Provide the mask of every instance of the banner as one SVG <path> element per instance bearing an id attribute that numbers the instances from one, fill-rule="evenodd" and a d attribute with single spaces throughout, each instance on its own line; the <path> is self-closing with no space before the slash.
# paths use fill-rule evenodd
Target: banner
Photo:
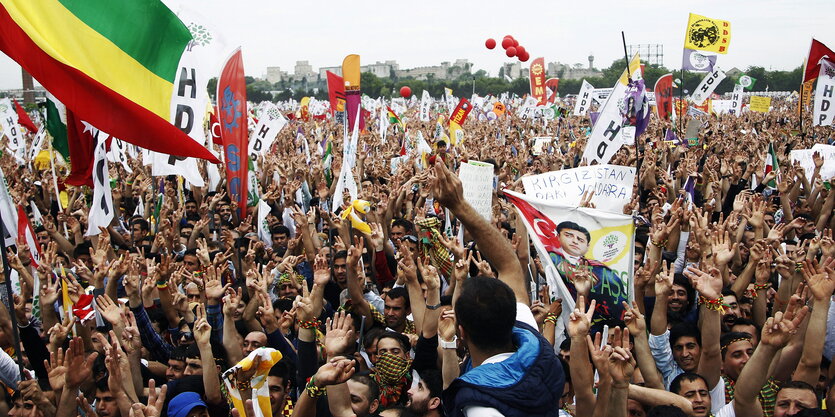
<path id="1" fill-rule="evenodd" d="M 690 13 L 686 32 L 684 48 L 712 52 L 723 54 L 727 54 L 729 44 L 731 36 L 731 29 L 729 21 L 714 19 Z"/>
<path id="2" fill-rule="evenodd" d="M 820 68 L 815 95 L 813 117 L 813 125 L 817 126 L 820 125 L 827 126 L 832 125 L 835 114 L 835 106 L 833 106 L 833 93 L 835 90 L 835 66 L 830 60 L 822 59 L 820 62 Z"/>
<path id="3" fill-rule="evenodd" d="M 591 105 L 592 97 L 592 93 L 594 88 L 589 82 L 584 79 L 580 91 L 576 98 L 575 105 L 573 113 L 574 116 L 585 116 L 589 109 Z"/>
<path id="4" fill-rule="evenodd" d="M 15 206 L 8 191 L 6 178 L 1 168 L 0 171 L 0 214 L 2 214 L 2 221 L 4 226 L 3 235 L 5 247 L 8 247 L 16 245 L 17 228 L 18 222 L 16 209 L 13 207 Z"/>
<path id="5" fill-rule="evenodd" d="M 703 104 L 705 100 L 709 98 L 712 93 L 721 81 L 725 79 L 726 75 L 722 70 L 717 68 L 717 69 L 707 75 L 700 83 L 692 94 L 691 97 L 691 101 L 698 106 Z"/>
<path id="6" fill-rule="evenodd" d="M 357 115 L 361 113 L 361 81 L 360 56 L 352 53 L 344 58 L 342 66 L 343 77 L 345 84 L 345 90 L 347 109 L 347 117 L 349 130 L 351 131 L 356 127 L 354 122 Z M 362 132 L 365 128 L 364 118 L 359 117 L 359 128 Z"/>
<path id="7" fill-rule="evenodd" d="M 230 200 L 237 203 L 239 217 L 242 221 L 246 216 L 248 181 L 248 136 L 246 90 L 241 50 L 237 49 L 229 58 L 224 66 L 217 84 L 218 118 L 221 124 L 221 133 L 224 149 L 227 186 L 227 192 Z"/>
<path id="8" fill-rule="evenodd" d="M 22 205 L 17 205 L 17 216 L 18 220 L 17 229 L 17 239 L 21 242 L 25 242 L 29 248 L 30 260 L 35 268 L 39 266 L 42 255 L 40 246 L 36 238 L 28 216 L 25 211 Z"/>
<path id="9" fill-rule="evenodd" d="M 430 108 L 432 103 L 432 99 L 428 91 L 423 90 L 421 99 L 420 104 L 420 121 L 427 122 L 431 120 L 430 112 Z"/>
<path id="10" fill-rule="evenodd" d="M 826 181 L 835 177 L 835 145 L 816 144 L 810 149 L 790 150 L 790 158 L 793 165 L 795 162 L 799 163 L 806 173 L 807 178 L 812 178 L 815 167 L 813 157 L 814 152 L 818 152 L 823 159 L 824 163 L 820 172 L 820 177 Z"/>
<path id="11" fill-rule="evenodd" d="M 741 113 L 743 97 L 743 86 L 739 84 L 735 85 L 731 96 L 731 100 L 732 104 L 730 112 L 734 114 L 738 117 Z"/>
<path id="12" fill-rule="evenodd" d="M 450 118 L 450 124 L 454 123 L 459 126 L 463 126 L 469 114 L 472 109 L 472 105 L 467 99 L 462 97 L 458 104 L 452 112 Z"/>
<path id="13" fill-rule="evenodd" d="M 330 108 L 331 115 L 334 115 L 334 112 L 344 112 L 346 99 L 345 92 L 345 85 L 343 77 L 340 76 L 330 71 L 326 71 L 327 77 L 327 82 L 329 94 Z"/>
<path id="14" fill-rule="evenodd" d="M 30 150 L 29 157 L 29 161 L 34 161 L 36 156 L 40 151 L 46 142 L 46 129 L 43 125 L 34 136 Z"/>
<path id="15" fill-rule="evenodd" d="M 258 156 L 264 154 L 272 145 L 276 137 L 287 123 L 287 121 L 276 106 L 276 105 L 270 102 L 265 102 L 263 111 L 261 112 L 258 123 L 252 133 L 248 145 L 248 153 L 251 160 L 257 160 Z"/>
<path id="16" fill-rule="evenodd" d="M 490 222 L 492 217 L 492 206 L 494 166 L 488 163 L 470 160 L 466 163 L 461 164 L 459 170 L 458 175 L 461 180 L 463 189 L 463 197 L 480 215 Z"/>
<path id="17" fill-rule="evenodd" d="M 813 81 L 818 76 L 820 68 L 820 63 L 822 58 L 827 57 L 830 61 L 835 60 L 835 52 L 834 52 L 824 44 L 813 38 L 811 43 L 809 52 L 805 67 L 803 82 Z"/>
<path id="18" fill-rule="evenodd" d="M 705 54 L 701 52 L 685 48 L 684 50 L 683 57 L 682 69 L 693 72 L 713 72 L 715 63 L 716 65 L 717 56 Z"/>
<path id="19" fill-rule="evenodd" d="M 814 80 L 803 83 L 801 89 L 800 96 L 798 100 L 798 116 L 800 117 L 804 111 L 808 111 L 812 96 L 812 92 Z"/>
<path id="20" fill-rule="evenodd" d="M 120 139 L 112 138 L 110 144 L 110 148 L 107 154 L 108 161 L 114 163 L 120 163 L 128 173 L 133 173 L 132 169 L 128 163 L 128 157 L 127 152 L 128 144 Z"/>
<path id="21" fill-rule="evenodd" d="M 545 81 L 546 91 L 548 97 L 547 99 L 547 103 L 552 104 L 556 103 L 558 89 L 559 83 L 559 78 L 550 78 Z"/>
<path id="22" fill-rule="evenodd" d="M 590 165 L 607 163 L 623 144 L 622 134 L 623 116 L 621 112 L 620 105 L 625 96 L 630 75 L 624 70 L 620 78 L 616 83 L 601 110 L 597 120 L 594 125 L 583 155 Z M 636 53 L 629 64 L 629 70 L 632 74 L 632 80 L 640 77 L 640 56 Z"/>
<path id="23" fill-rule="evenodd" d="M 570 206 L 578 206 L 584 193 L 590 191 L 594 193 L 591 201 L 597 209 L 615 213 L 622 213 L 623 207 L 631 201 L 632 189 L 635 179 L 635 167 L 602 164 L 548 172 L 541 174 L 521 177 L 526 196 L 540 200 Z"/>
<path id="24" fill-rule="evenodd" d="M 531 153 L 535 156 L 541 155 L 545 151 L 545 147 L 550 145 L 553 139 L 552 137 L 546 136 L 542 136 L 540 137 L 536 137 L 532 138 L 533 140 L 533 145 L 531 148 Z"/>
<path id="25" fill-rule="evenodd" d="M 673 96 L 673 78 L 672 74 L 666 74 L 658 79 L 654 87 L 656 106 L 656 112 L 660 120 L 670 121 L 673 114 L 672 102 Z"/>
<path id="26" fill-rule="evenodd" d="M 749 109 L 752 111 L 765 113 L 769 111 L 771 102 L 771 97 L 751 96 L 750 97 Z"/>
<path id="27" fill-rule="evenodd" d="M 537 105 L 542 105 L 546 104 L 547 98 L 545 84 L 545 75 L 544 58 L 540 57 L 533 60 L 529 68 L 530 82 L 530 90 L 531 96 L 535 97 L 537 101 Z"/>
<path id="28" fill-rule="evenodd" d="M 21 129 L 18 123 L 18 116 L 10 98 L 4 98 L 0 100 L 0 125 L 3 129 L 3 133 L 9 138 L 8 148 L 14 151 L 24 146 L 25 144 Z"/>
<path id="29" fill-rule="evenodd" d="M 88 217 L 88 229 L 84 236 L 92 236 L 97 235 L 102 232 L 98 227 L 108 227 L 113 219 L 114 215 L 114 209 L 110 185 L 110 181 L 106 155 L 106 141 L 107 135 L 98 135 L 98 140 L 95 145 L 93 171 L 93 197 Z"/>
<path id="30" fill-rule="evenodd" d="M 577 294 L 573 282 L 575 274 L 582 269 L 591 272 L 595 279 L 590 292 L 590 298 L 596 300 L 597 304 L 592 322 L 593 331 L 600 331 L 605 324 L 611 327 L 621 324 L 624 311 L 621 303 L 631 299 L 634 243 L 634 225 L 631 215 L 614 214 L 593 209 L 557 205 L 536 200 L 505 189 L 505 194 L 518 211 L 526 225 L 528 233 L 545 268 L 552 299 L 559 297 L 563 300 L 563 320 L 574 308 Z"/>
<path id="31" fill-rule="evenodd" d="M 450 114 L 451 115 L 455 106 L 455 102 L 453 94 L 453 90 L 451 88 L 445 87 L 444 90 L 445 99 L 447 107 L 447 109 Z"/>

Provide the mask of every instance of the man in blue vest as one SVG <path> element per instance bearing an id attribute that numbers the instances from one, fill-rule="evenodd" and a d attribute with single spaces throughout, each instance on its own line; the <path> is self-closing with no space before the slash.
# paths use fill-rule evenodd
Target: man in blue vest
<path id="1" fill-rule="evenodd" d="M 551 346 L 539 333 L 529 305 L 522 269 L 514 250 L 508 241 L 464 200 L 461 180 L 438 160 L 435 165 L 436 178 L 432 188 L 434 197 L 445 207 L 450 209 L 476 241 L 482 254 L 498 272 L 498 279 L 483 277 L 470 278 L 465 281 L 455 307 L 458 333 L 470 354 L 464 373 L 450 383 L 443 393 L 443 405 L 447 416 L 469 417 L 492 416 L 557 416 L 565 378 L 562 368 Z M 446 349 L 454 348 L 455 343 L 441 340 L 441 346 Z"/>

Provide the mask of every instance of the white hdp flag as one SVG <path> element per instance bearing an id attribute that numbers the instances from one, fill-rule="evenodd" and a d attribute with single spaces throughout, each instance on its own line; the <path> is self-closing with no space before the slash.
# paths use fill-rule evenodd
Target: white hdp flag
<path id="1" fill-rule="evenodd" d="M 0 168 L 0 213 L 2 216 L 3 224 L 4 228 L 3 235 L 5 246 L 12 246 L 16 244 L 17 228 L 18 221 L 17 216 L 17 211 L 8 191 L 7 184 L 3 171 Z"/>
<path id="2" fill-rule="evenodd" d="M 387 133 L 388 128 L 391 124 L 388 115 L 388 111 L 386 106 L 380 106 L 380 116 L 379 123 L 381 143 L 385 144 Z"/>
<path id="3" fill-rule="evenodd" d="M 128 162 L 128 148 L 129 144 L 117 138 L 112 138 L 110 149 L 107 153 L 107 158 L 109 162 L 116 163 L 120 163 L 125 169 L 129 173 L 133 172 Z"/>
<path id="4" fill-rule="evenodd" d="M 814 113 L 813 125 L 820 125 L 827 126 L 832 125 L 835 118 L 835 100 L 832 99 L 835 92 L 835 65 L 830 61 L 826 59 L 821 59 L 820 64 L 821 67 L 817 83 L 814 102 Z"/>
<path id="5" fill-rule="evenodd" d="M 257 160 L 259 156 L 265 153 L 272 145 L 276 137 L 282 129 L 288 123 L 280 111 L 272 102 L 263 102 L 259 120 L 249 139 L 248 146 L 248 152 L 250 156 L 250 160 Z"/>
<path id="6" fill-rule="evenodd" d="M 29 156 L 29 160 L 33 161 L 38 154 L 42 148 L 45 142 L 46 138 L 46 129 L 42 125 L 34 137 L 32 143 Z"/>
<path id="7" fill-rule="evenodd" d="M 257 230 L 258 238 L 268 247 L 272 247 L 271 235 L 268 223 L 267 218 L 271 211 L 271 206 L 263 200 L 259 200 L 257 207 Z"/>
<path id="8" fill-rule="evenodd" d="M 718 85 L 727 76 L 724 72 L 717 67 L 713 71 L 708 74 L 701 82 L 691 96 L 691 101 L 697 105 L 702 105 L 706 99 L 707 100 Z"/>
<path id="9" fill-rule="evenodd" d="M 625 69 L 616 83 L 601 109 L 588 141 L 582 157 L 587 160 L 588 164 L 607 164 L 623 144 L 623 117 L 620 106 L 624 99 L 627 91 L 628 75 Z M 640 56 L 636 53 L 628 65 L 633 80 L 640 78 Z"/>
<path id="10" fill-rule="evenodd" d="M 594 88 L 587 80 L 583 80 L 582 86 L 580 91 L 576 98 L 575 106 L 573 113 L 574 116 L 585 116 L 588 111 L 592 101 L 592 93 Z"/>
<path id="11" fill-rule="evenodd" d="M 21 128 L 18 124 L 18 116 L 13 104 L 9 98 L 0 99 L 0 125 L 3 129 L 3 133 L 9 138 L 8 146 L 10 150 L 17 150 L 25 145 Z"/>
<path id="12" fill-rule="evenodd" d="M 88 229 L 85 236 L 94 236 L 100 233 L 99 227 L 108 227 L 114 216 L 114 209 L 110 185 L 110 181 L 107 162 L 105 142 L 107 135 L 97 135 L 99 139 L 94 152 L 94 164 L 92 173 L 94 186 L 93 199 L 88 218 Z"/>
<path id="13" fill-rule="evenodd" d="M 735 114 L 738 118 L 740 116 L 742 107 L 743 95 L 743 86 L 738 84 L 734 88 L 731 98 L 731 112 Z"/>
<path id="14" fill-rule="evenodd" d="M 432 99 L 428 91 L 423 90 L 420 104 L 420 120 L 426 122 L 430 121 L 430 108 L 432 101 Z"/>
<path id="15" fill-rule="evenodd" d="M 344 190 L 348 189 L 351 201 L 356 200 L 358 195 L 358 189 L 353 172 L 353 168 L 355 164 L 359 130 L 360 112 L 358 112 L 356 116 L 354 127 L 350 140 L 345 130 L 343 142 L 343 157 L 341 169 L 335 190 L 334 189 L 333 203 L 331 208 L 334 212 L 341 208 Z"/>
<path id="16" fill-rule="evenodd" d="M 454 96 L 453 95 L 453 90 L 445 87 L 444 89 L 445 93 L 445 99 L 449 114 L 453 114 L 452 113 L 454 109 L 457 104 Z"/>

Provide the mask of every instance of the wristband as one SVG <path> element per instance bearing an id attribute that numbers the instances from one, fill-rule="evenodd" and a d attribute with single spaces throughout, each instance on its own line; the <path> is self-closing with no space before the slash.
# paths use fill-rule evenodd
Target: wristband
<path id="1" fill-rule="evenodd" d="M 545 318 L 544 321 L 544 323 L 551 323 L 556 324 L 558 317 L 556 314 L 552 313 L 548 313 Z"/>
<path id="2" fill-rule="evenodd" d="M 650 240 L 651 244 L 659 248 L 665 248 L 668 242 L 668 239 L 658 242 L 651 239 Z"/>
<path id="3" fill-rule="evenodd" d="M 770 283 L 767 283 L 763 284 L 754 284 L 753 288 L 754 288 L 755 291 L 764 290 L 766 290 L 770 288 L 772 284 Z"/>
<path id="4" fill-rule="evenodd" d="M 306 321 L 299 321 L 299 327 L 303 329 L 314 329 L 318 328 L 321 324 L 320 320 L 315 319 L 314 320 Z"/>
<path id="5" fill-rule="evenodd" d="M 445 340 L 441 338 L 440 333 L 438 336 L 438 341 L 441 348 L 446 349 L 457 349 L 457 335 L 455 336 L 454 337 L 452 341 L 445 341 Z"/>
<path id="6" fill-rule="evenodd" d="M 426 308 L 430 310 L 436 310 L 443 305 L 439 302 L 438 304 L 432 305 L 426 305 Z"/>
<path id="7" fill-rule="evenodd" d="M 716 299 L 709 299 L 705 297 L 700 295 L 698 299 L 698 304 L 704 306 L 708 309 L 720 312 L 724 311 L 725 308 L 730 307 L 726 304 L 724 304 L 724 299 L 721 295 Z"/>
<path id="8" fill-rule="evenodd" d="M 251 385 L 249 380 L 244 380 L 246 381 L 236 381 L 236 387 L 239 391 L 243 391 L 252 390 Z"/>
<path id="9" fill-rule="evenodd" d="M 306 393 L 307 392 L 309 397 L 313 399 L 320 397 L 326 393 L 326 389 L 319 387 L 315 385 L 315 375 L 308 378 L 305 388 Z"/>

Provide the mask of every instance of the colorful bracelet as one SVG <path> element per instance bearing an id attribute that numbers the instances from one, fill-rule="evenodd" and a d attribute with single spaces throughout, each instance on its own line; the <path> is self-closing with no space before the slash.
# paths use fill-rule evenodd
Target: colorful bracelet
<path id="1" fill-rule="evenodd" d="M 246 380 L 244 381 L 236 381 L 236 387 L 239 391 L 252 390 L 250 380 Z"/>
<path id="2" fill-rule="evenodd" d="M 558 317 L 556 314 L 552 313 L 548 313 L 545 318 L 544 321 L 544 323 L 551 323 L 556 324 Z"/>
<path id="3" fill-rule="evenodd" d="M 657 242 L 651 239 L 650 240 L 651 244 L 659 248 L 665 248 L 668 242 L 668 239 L 666 239 L 660 242 Z"/>
<path id="4" fill-rule="evenodd" d="M 766 283 L 764 284 L 754 284 L 753 287 L 755 291 L 764 290 L 771 288 L 772 283 Z"/>
<path id="5" fill-rule="evenodd" d="M 801 262 L 797 262 L 795 266 L 795 272 L 801 272 L 803 268 L 803 263 Z"/>
<path id="6" fill-rule="evenodd" d="M 321 323 L 319 320 L 315 319 L 314 320 L 306 321 L 299 321 L 299 327 L 303 329 L 315 329 L 320 327 Z"/>
<path id="7" fill-rule="evenodd" d="M 724 299 L 721 295 L 716 299 L 709 299 L 705 297 L 700 295 L 698 299 L 698 305 L 704 305 L 707 309 L 722 312 L 725 308 L 730 307 L 724 303 Z"/>
<path id="8" fill-rule="evenodd" d="M 313 399 L 320 397 L 326 393 L 326 388 L 321 388 L 315 385 L 315 375 L 308 378 L 305 388 L 306 392 L 307 392 L 309 397 Z"/>

